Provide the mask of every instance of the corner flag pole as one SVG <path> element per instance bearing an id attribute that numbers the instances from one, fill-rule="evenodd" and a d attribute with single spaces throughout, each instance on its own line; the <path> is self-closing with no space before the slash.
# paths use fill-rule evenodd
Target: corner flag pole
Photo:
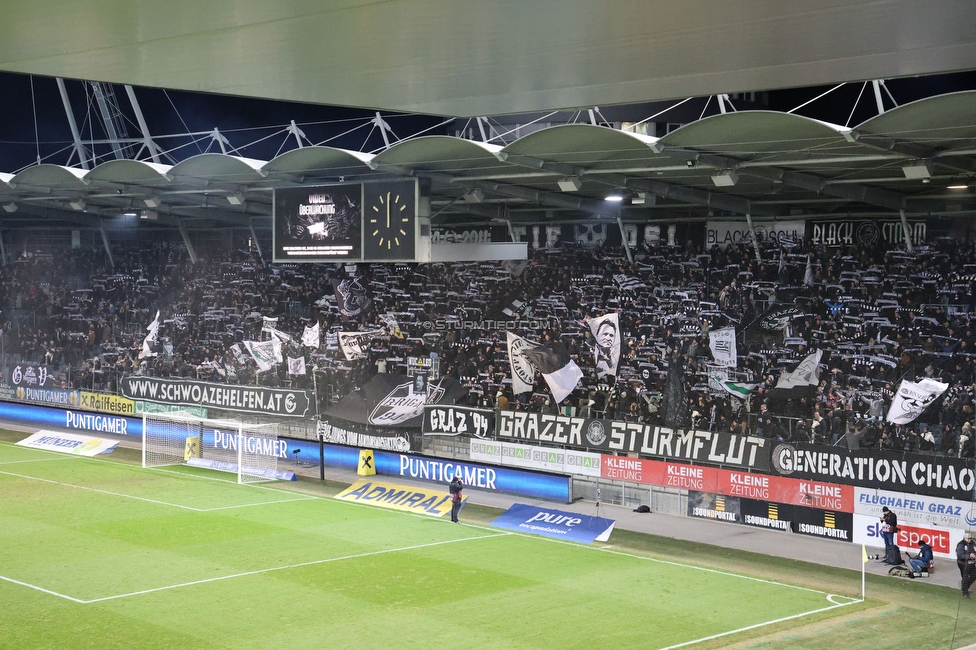
<path id="1" fill-rule="evenodd" d="M 866 552 L 865 544 L 862 544 L 862 596 L 861 601 L 864 602 L 866 598 L 865 597 L 865 566 L 868 561 L 868 556 Z"/>

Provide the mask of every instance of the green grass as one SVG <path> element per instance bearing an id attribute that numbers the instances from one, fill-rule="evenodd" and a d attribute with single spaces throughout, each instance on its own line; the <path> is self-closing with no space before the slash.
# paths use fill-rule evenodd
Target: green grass
<path id="1" fill-rule="evenodd" d="M 466 525 L 330 499 L 341 486 L 310 480 L 264 487 L 235 485 L 230 477 L 193 468 L 144 470 L 136 465 L 137 453 L 123 448 L 100 459 L 73 458 L 9 445 L 24 434 L 2 433 L 0 445 L 0 613 L 0 648 L 370 648 L 374 647 L 609 648 L 663 648 L 754 626 L 760 627 L 695 645 L 776 648 L 873 648 L 896 627 L 885 648 L 952 648 L 976 640 L 972 611 L 959 612 L 959 597 L 949 589 L 872 577 L 868 593 L 886 596 L 838 608 L 860 594 L 859 573 L 616 530 L 608 547 L 580 545 L 509 533 L 485 526 L 499 511 L 471 505 L 464 510 Z"/>

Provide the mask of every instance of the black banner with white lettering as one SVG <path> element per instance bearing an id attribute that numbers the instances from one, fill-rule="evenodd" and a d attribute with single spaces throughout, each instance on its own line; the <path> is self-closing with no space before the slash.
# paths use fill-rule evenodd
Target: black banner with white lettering
<path id="1" fill-rule="evenodd" d="M 47 366 L 35 366 L 27 364 L 18 364 L 9 370 L 6 377 L 8 384 L 16 388 L 20 387 L 33 388 L 54 388 L 56 384 L 56 376 L 50 372 Z"/>
<path id="2" fill-rule="evenodd" d="M 770 440 L 757 437 L 697 430 L 684 431 L 638 423 L 502 410 L 497 413 L 497 438 L 506 441 L 551 444 L 613 453 L 618 452 L 636 453 L 643 457 L 664 460 L 675 460 L 768 472 L 770 468 Z"/>
<path id="3" fill-rule="evenodd" d="M 429 405 L 424 408 L 423 430 L 424 435 L 468 435 L 483 438 L 492 434 L 494 430 L 494 410 L 470 407 L 441 405 Z"/>
<path id="4" fill-rule="evenodd" d="M 402 452 L 409 452 L 411 448 L 410 440 L 407 433 L 392 429 L 379 429 L 333 417 L 324 416 L 317 424 L 317 433 L 323 442 L 340 444 L 366 448 Z"/>
<path id="5" fill-rule="evenodd" d="M 688 494 L 687 516 L 724 521 L 735 523 L 741 523 L 740 500 L 739 498 L 691 490 Z"/>
<path id="6" fill-rule="evenodd" d="M 794 506 L 790 504 L 743 498 L 740 502 L 741 524 L 783 531 L 792 531 L 791 525 L 794 518 Z"/>
<path id="7" fill-rule="evenodd" d="M 784 444 L 774 446 L 771 456 L 772 473 L 783 476 L 863 487 L 921 494 L 965 501 L 971 501 L 976 480 L 971 459 L 884 451 L 876 449 L 850 450 L 843 448 L 802 443 Z"/>
<path id="8" fill-rule="evenodd" d="M 134 376 L 128 376 L 120 380 L 120 390 L 123 396 L 133 399 L 169 404 L 197 406 L 273 416 L 304 417 L 309 413 L 310 401 L 308 393 L 303 390 L 268 388 L 256 386 L 217 384 L 196 381 Z"/>
<path id="9" fill-rule="evenodd" d="M 793 532 L 814 536 L 849 542 L 853 541 L 853 513 L 824 510 L 796 506 L 794 509 Z"/>

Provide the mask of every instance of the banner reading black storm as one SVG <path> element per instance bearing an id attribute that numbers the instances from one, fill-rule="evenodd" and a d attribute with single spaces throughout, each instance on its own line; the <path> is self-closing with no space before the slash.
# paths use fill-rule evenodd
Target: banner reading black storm
<path id="1" fill-rule="evenodd" d="M 144 400 L 172 404 L 197 406 L 276 416 L 303 417 L 308 414 L 310 402 L 308 393 L 303 390 L 281 389 L 238 385 L 214 384 L 196 381 L 129 376 L 120 381 L 121 394 L 129 399 Z"/>
<path id="2" fill-rule="evenodd" d="M 797 443 L 776 445 L 772 451 L 771 458 L 772 472 L 782 476 L 855 486 L 921 494 L 964 501 L 971 501 L 976 480 L 971 460 L 940 456 L 882 451 L 877 449 L 851 451 L 840 447 Z"/>
<path id="3" fill-rule="evenodd" d="M 770 441 L 762 438 L 699 430 L 684 431 L 632 422 L 592 419 L 524 412 L 498 411 L 497 437 L 501 440 L 554 444 L 600 451 L 636 453 L 643 457 L 743 468 L 766 472 L 770 470 Z"/>

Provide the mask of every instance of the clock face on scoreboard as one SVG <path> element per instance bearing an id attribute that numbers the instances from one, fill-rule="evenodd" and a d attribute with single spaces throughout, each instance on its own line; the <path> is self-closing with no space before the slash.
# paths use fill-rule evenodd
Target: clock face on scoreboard
<path id="1" fill-rule="evenodd" d="M 415 180 L 368 183 L 363 184 L 363 258 L 367 261 L 412 261 L 416 258 L 417 226 L 417 184 Z"/>

